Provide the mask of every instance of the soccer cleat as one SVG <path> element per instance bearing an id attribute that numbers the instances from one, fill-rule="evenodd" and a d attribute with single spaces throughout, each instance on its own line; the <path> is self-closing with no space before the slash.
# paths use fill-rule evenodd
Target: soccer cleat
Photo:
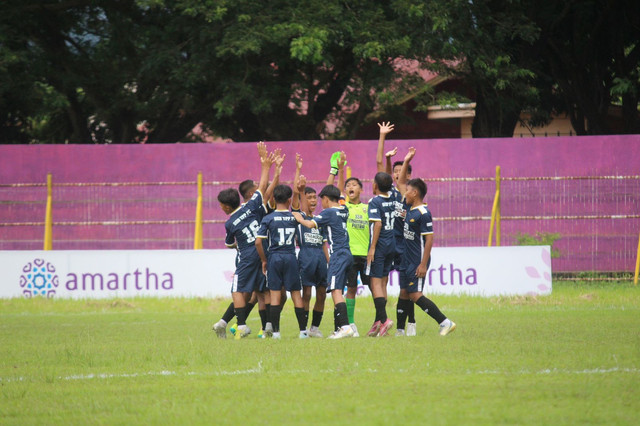
<path id="1" fill-rule="evenodd" d="M 216 332 L 218 338 L 226 339 L 226 327 L 227 323 L 223 320 L 221 319 L 213 325 L 212 329 Z"/>
<path id="2" fill-rule="evenodd" d="M 352 337 L 354 333 L 352 328 L 348 325 L 341 328 L 332 335 L 328 337 L 330 338 L 328 339 L 339 339 L 343 338 Z"/>
<path id="3" fill-rule="evenodd" d="M 281 339 L 281 335 L 280 332 L 273 332 L 272 337 L 274 339 Z"/>
<path id="4" fill-rule="evenodd" d="M 264 333 L 265 337 L 270 338 L 273 336 L 273 330 L 272 323 L 268 322 L 267 322 L 264 329 Z"/>
<path id="5" fill-rule="evenodd" d="M 234 339 L 239 340 L 248 336 L 251 332 L 250 328 L 248 326 L 244 325 L 245 326 L 238 326 L 236 333 L 234 336 Z"/>
<path id="6" fill-rule="evenodd" d="M 379 331 L 377 336 L 380 337 L 386 336 L 393 325 L 394 324 L 392 320 L 388 318 L 380 327 Z"/>
<path id="7" fill-rule="evenodd" d="M 355 323 L 351 323 L 350 326 L 353 330 L 354 333 L 352 337 L 359 337 L 359 335 L 357 327 Z"/>
<path id="8" fill-rule="evenodd" d="M 264 332 L 265 331 L 261 328 L 259 332 L 257 337 L 260 338 L 265 338 Z"/>
<path id="9" fill-rule="evenodd" d="M 237 323 L 234 323 L 229 329 L 230 333 L 235 336 L 238 327 Z"/>
<path id="10" fill-rule="evenodd" d="M 301 330 L 299 334 L 299 338 L 302 339 L 304 339 L 309 338 L 309 334 L 308 334 L 307 330 Z"/>
<path id="11" fill-rule="evenodd" d="M 406 336 L 416 336 L 416 323 L 412 323 L 410 321 L 407 325 L 406 334 Z"/>
<path id="12" fill-rule="evenodd" d="M 309 331 L 308 334 L 309 337 L 316 338 L 323 338 L 323 334 L 322 333 L 318 327 L 312 326 Z"/>
<path id="13" fill-rule="evenodd" d="M 445 336 L 449 334 L 455 330 L 456 328 L 456 324 L 452 321 L 448 319 L 445 319 L 440 325 L 439 333 L 441 336 Z"/>
<path id="14" fill-rule="evenodd" d="M 405 330 L 401 329 L 397 329 L 395 335 L 396 337 L 400 337 L 405 336 Z"/>
<path id="15" fill-rule="evenodd" d="M 379 330 L 381 326 L 381 322 L 379 321 L 375 321 L 372 326 L 370 330 L 368 331 L 367 336 L 372 337 L 374 337 L 378 335 Z"/>

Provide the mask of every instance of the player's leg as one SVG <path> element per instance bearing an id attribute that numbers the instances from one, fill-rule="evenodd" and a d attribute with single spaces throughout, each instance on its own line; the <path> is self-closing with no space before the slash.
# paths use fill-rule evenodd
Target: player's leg
<path id="1" fill-rule="evenodd" d="M 405 330 L 406 323 L 407 319 L 407 306 L 412 306 L 413 304 L 409 298 L 409 295 L 406 290 L 401 288 L 397 304 L 396 313 L 397 320 L 396 329 L 396 336 L 402 336 L 406 335 Z"/>
<path id="2" fill-rule="evenodd" d="M 445 336 L 456 329 L 456 324 L 445 316 L 439 309 L 435 303 L 429 299 L 425 297 L 422 291 L 410 292 L 410 300 L 417 305 L 426 313 L 436 321 L 439 325 L 439 335 Z M 416 278 L 420 290 L 422 289 L 424 278 Z M 419 283 L 421 279 L 423 283 Z"/>
<path id="3" fill-rule="evenodd" d="M 291 296 L 292 301 L 294 305 L 294 309 L 300 332 L 299 337 L 304 338 L 308 337 L 307 329 L 306 329 L 308 318 L 308 300 L 307 303 L 307 313 L 305 316 L 305 307 L 303 298 L 301 293 L 303 288 L 298 267 L 298 262 L 295 255 L 296 254 L 282 255 L 283 260 L 282 271 L 284 286 Z M 304 287 L 308 287 L 309 295 L 311 294 L 311 288 L 307 286 Z"/>
<path id="4" fill-rule="evenodd" d="M 322 285 L 316 285 L 316 300 L 314 306 L 311 327 L 309 331 L 309 336 L 312 337 L 323 337 L 323 336 L 319 329 L 322 320 L 326 298 L 327 290 L 326 286 Z"/>
<path id="5" fill-rule="evenodd" d="M 227 309 L 219 321 L 214 324 L 212 328 L 215 331 L 218 338 L 226 338 L 226 327 L 230 321 L 234 318 L 235 314 L 235 309 L 232 301 L 227 308 Z"/>
<path id="6" fill-rule="evenodd" d="M 357 281 L 358 272 L 358 268 L 359 256 L 353 256 L 353 263 L 349 269 L 347 275 L 347 292 L 345 298 L 345 300 L 347 307 L 348 320 L 351 325 L 355 323 L 354 317 L 358 280 Z"/>
<path id="7" fill-rule="evenodd" d="M 338 331 L 329 337 L 334 338 L 353 337 L 353 329 L 349 326 L 346 303 L 343 294 L 343 290 L 346 284 L 346 278 L 347 272 L 353 261 L 351 253 L 346 251 L 334 253 L 330 260 L 328 272 L 329 284 L 328 288 L 331 292 L 332 297 L 334 304 L 334 309 L 336 324 Z"/>

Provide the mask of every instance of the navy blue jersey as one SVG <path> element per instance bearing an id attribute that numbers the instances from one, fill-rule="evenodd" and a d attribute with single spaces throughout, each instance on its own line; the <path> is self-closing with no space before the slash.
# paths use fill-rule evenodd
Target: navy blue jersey
<path id="1" fill-rule="evenodd" d="M 267 215 L 263 218 L 257 236 L 260 238 L 267 238 L 269 242 L 269 253 L 290 253 L 295 255 L 295 238 L 297 231 L 297 227 L 298 223 L 289 210 L 275 210 L 274 212 Z"/>
<path id="2" fill-rule="evenodd" d="M 378 195 L 371 199 L 368 204 L 368 216 L 370 224 L 370 239 L 373 235 L 373 230 L 374 222 L 381 222 L 382 225 L 376 248 L 379 246 L 391 247 L 395 246 L 394 228 L 396 211 L 396 200 L 390 191 L 389 195 Z"/>
<path id="3" fill-rule="evenodd" d="M 394 186 L 390 192 L 391 197 L 395 202 L 395 208 L 396 213 L 394 223 L 394 234 L 396 245 L 396 252 L 401 254 L 404 250 L 404 222 L 407 210 L 404 201 L 404 197 Z"/>
<path id="4" fill-rule="evenodd" d="M 231 214 L 225 225 L 226 235 L 225 244 L 229 247 L 237 246 L 238 254 L 236 261 L 236 265 L 243 261 L 247 261 L 258 256 L 255 247 L 255 240 L 260 223 L 266 212 L 263 203 L 263 199 L 260 191 L 256 191 L 248 202 L 242 205 Z"/>
<path id="5" fill-rule="evenodd" d="M 407 208 L 407 214 L 404 223 L 404 228 L 405 250 L 403 257 L 403 264 L 408 272 L 415 269 L 421 262 L 424 251 L 426 236 L 433 233 L 432 215 L 428 209 L 427 205 L 420 205 L 419 207 Z"/>
<path id="6" fill-rule="evenodd" d="M 327 239 L 324 231 L 324 227 L 308 228 L 299 223 L 297 236 L 298 244 L 301 252 L 309 250 L 322 250 L 323 244 Z M 311 219 L 313 218 L 301 212 L 304 219 Z"/>
<path id="7" fill-rule="evenodd" d="M 331 207 L 322 211 L 321 213 L 310 219 L 315 222 L 317 227 L 322 227 L 325 229 L 327 240 L 329 243 L 329 248 L 330 254 L 340 250 L 345 250 L 349 251 L 349 236 L 347 230 L 347 225 L 348 211 L 345 207 L 342 206 L 338 207 Z"/>

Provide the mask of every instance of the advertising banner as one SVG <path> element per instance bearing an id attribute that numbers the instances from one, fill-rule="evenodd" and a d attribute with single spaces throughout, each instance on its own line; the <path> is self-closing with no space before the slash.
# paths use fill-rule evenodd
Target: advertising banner
<path id="1" fill-rule="evenodd" d="M 229 297 L 235 266 L 235 250 L 176 250 L 130 251 L 110 250 L 103 251 L 0 251 L 0 298 L 26 297 L 85 298 L 115 298 L 143 296 L 152 297 Z M 549 246 L 519 246 L 515 247 L 478 247 L 434 248 L 430 267 L 425 280 L 424 294 L 463 294 L 483 296 L 506 295 L 548 295 L 552 290 L 550 250 Z M 399 294 L 398 274 L 392 273 L 388 287 L 388 295 Z M 360 296 L 369 297 L 369 290 L 361 285 L 358 292 Z"/>

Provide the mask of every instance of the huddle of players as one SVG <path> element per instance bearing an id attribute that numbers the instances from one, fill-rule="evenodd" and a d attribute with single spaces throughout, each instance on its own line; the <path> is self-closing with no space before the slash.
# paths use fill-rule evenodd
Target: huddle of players
<path id="1" fill-rule="evenodd" d="M 328 337 L 335 339 L 359 335 L 354 321 L 355 299 L 358 272 L 364 284 L 370 287 L 377 316 L 367 336 L 386 336 L 393 325 L 386 312 L 388 274 L 394 268 L 399 271 L 401 289 L 397 307 L 397 335 L 404 335 L 407 317 L 409 322 L 406 335 L 415 335 L 414 303 L 439 323 L 441 336 L 454 331 L 456 325 L 442 314 L 435 304 L 422 294 L 433 241 L 432 215 L 423 201 L 427 191 L 426 184 L 420 179 L 408 179 L 415 149 L 411 147 L 403 162 L 391 165 L 391 159 L 397 152 L 397 148 L 384 154 L 384 142 L 387 134 L 393 130 L 391 123 L 381 123 L 377 157 L 378 170 L 373 185 L 375 195 L 367 205 L 360 202 L 362 183 L 356 178 L 343 179 L 346 160 L 344 153 L 335 153 L 331 161 L 332 168 L 327 184 L 319 194 L 306 186 L 306 178 L 300 174 L 303 159 L 297 154 L 293 189 L 288 186 L 278 184 L 284 157 L 278 150 L 268 154 L 264 143 L 257 144 L 262 170 L 259 186 L 251 185 L 252 195 L 240 188 L 246 203 L 241 205 L 238 193 L 233 189 L 222 190 L 218 196 L 221 207 L 230 217 L 225 225 L 227 246 L 238 250 L 232 289 L 233 302 L 223 317 L 213 327 L 219 337 L 226 337 L 226 326 L 235 313 L 237 317 L 236 339 L 245 337 L 251 332 L 246 325 L 246 317 L 258 301 L 262 323 L 261 337 L 280 338 L 280 317 L 287 290 L 293 300 L 301 338 L 323 336 L 319 329 L 324 307 L 326 293 L 330 293 L 334 303 L 334 332 Z M 307 330 L 311 287 L 316 287 L 316 297 L 311 328 Z M 275 163 L 275 172 L 271 184 L 267 186 L 270 168 Z M 314 217 L 318 197 L 324 210 Z M 268 201 L 273 196 L 276 210 L 270 209 Z M 336 174 L 339 178 L 339 188 L 333 185 Z M 383 163 L 383 155 L 387 158 L 386 172 Z M 296 245 L 301 248 L 298 257 L 295 252 Z M 346 284 L 347 291 L 346 299 L 342 293 Z M 328 241 L 328 252 L 324 243 Z"/>

